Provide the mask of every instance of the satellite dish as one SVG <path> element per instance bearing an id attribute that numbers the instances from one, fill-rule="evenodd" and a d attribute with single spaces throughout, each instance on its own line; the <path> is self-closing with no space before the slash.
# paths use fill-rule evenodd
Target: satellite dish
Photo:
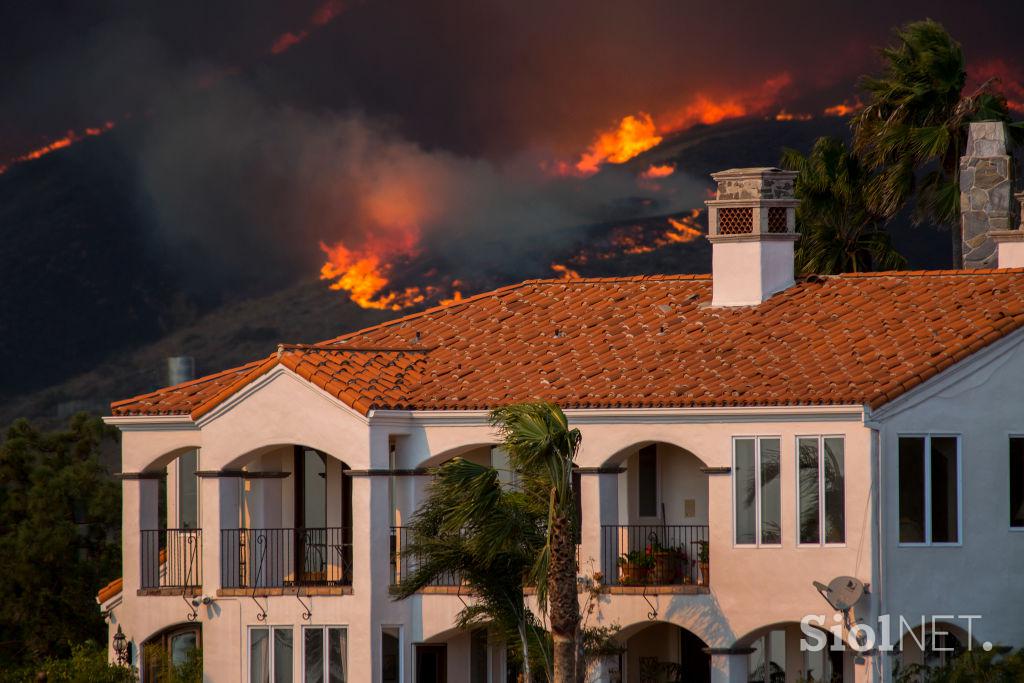
<path id="1" fill-rule="evenodd" d="M 847 576 L 841 576 L 830 581 L 828 585 L 815 581 L 814 586 L 836 611 L 845 612 L 850 609 L 858 602 L 865 592 L 865 585 L 858 579 Z"/>

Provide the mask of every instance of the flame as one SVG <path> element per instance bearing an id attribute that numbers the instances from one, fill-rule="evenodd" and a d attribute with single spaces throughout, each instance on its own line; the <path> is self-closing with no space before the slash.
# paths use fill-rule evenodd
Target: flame
<path id="1" fill-rule="evenodd" d="M 362 308 L 397 311 L 422 303 L 427 297 L 419 287 L 407 287 L 400 291 L 385 291 L 390 282 L 388 275 L 391 267 L 383 262 L 381 256 L 368 250 L 356 251 L 348 249 L 341 241 L 330 246 L 321 241 L 319 247 L 327 256 L 327 260 L 320 269 L 320 280 L 331 280 L 330 289 L 347 292 L 352 301 Z"/>
<path id="2" fill-rule="evenodd" d="M 316 8 L 310 17 L 305 28 L 293 31 L 288 31 L 277 36 L 271 45 L 270 52 L 273 56 L 281 54 L 307 39 L 314 31 L 327 25 L 340 15 L 345 9 L 344 3 L 339 0 L 328 0 Z"/>
<path id="3" fill-rule="evenodd" d="M 560 274 L 560 279 L 568 281 L 571 280 L 576 280 L 581 278 L 580 274 L 577 271 L 572 269 L 565 265 L 556 263 L 552 263 L 550 267 L 553 271 Z"/>
<path id="4" fill-rule="evenodd" d="M 636 115 L 626 115 L 613 129 L 600 133 L 588 149 L 575 165 L 575 169 L 579 174 L 588 175 L 595 174 L 603 163 L 622 163 L 659 144 L 662 139 L 657 133 L 653 119 L 649 113 L 641 112 Z"/>
<path id="5" fill-rule="evenodd" d="M 671 176 L 675 171 L 675 166 L 672 164 L 664 164 L 660 165 L 652 164 L 639 176 L 644 179 L 658 179 Z"/>
<path id="6" fill-rule="evenodd" d="M 822 112 L 827 116 L 831 116 L 844 117 L 857 111 L 865 107 L 860 99 L 856 98 L 852 103 L 849 100 L 845 100 L 841 103 L 827 107 Z"/>
<path id="7" fill-rule="evenodd" d="M 784 107 L 773 117 L 777 121 L 807 121 L 813 118 L 812 114 L 804 113 L 790 113 Z"/>
<path id="8" fill-rule="evenodd" d="M 108 121 L 97 127 L 88 127 L 79 132 L 70 130 L 63 136 L 49 142 L 42 146 L 15 157 L 4 163 L 0 163 L 0 174 L 6 172 L 13 164 L 38 159 L 55 151 L 66 148 L 89 137 L 99 136 L 113 129 L 116 124 L 112 121 Z"/>
<path id="9" fill-rule="evenodd" d="M 1024 112 L 1024 73 L 1020 67 L 998 58 L 971 64 L 968 68 L 969 79 L 965 90 L 968 94 L 973 92 L 983 84 L 990 80 L 994 81 L 994 89 L 1002 93 L 1006 97 L 1008 109 L 1017 112 Z"/>
<path id="10" fill-rule="evenodd" d="M 664 234 L 664 238 L 670 242 L 679 243 L 686 243 L 691 242 L 704 235 L 697 225 L 696 220 L 700 213 L 700 209 L 694 209 L 690 215 L 681 219 L 671 218 L 667 219 L 671 227 Z"/>
<path id="11" fill-rule="evenodd" d="M 443 298 L 439 300 L 439 305 L 445 306 L 460 302 L 464 300 L 462 293 L 458 290 L 454 290 L 452 295 L 448 298 Z"/>

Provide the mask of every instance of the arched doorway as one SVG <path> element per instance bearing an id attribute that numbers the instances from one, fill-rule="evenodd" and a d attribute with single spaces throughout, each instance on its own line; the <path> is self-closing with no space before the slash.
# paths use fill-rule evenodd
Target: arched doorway
<path id="1" fill-rule="evenodd" d="M 202 647 L 201 626 L 198 622 L 173 626 L 156 633 L 143 643 L 141 655 L 141 683 L 165 683 L 171 680 L 178 680 L 175 671 L 179 676 L 186 668 L 199 667 L 198 654 Z"/>
<path id="2" fill-rule="evenodd" d="M 710 657 L 705 650 L 708 646 L 701 638 L 690 631 L 674 624 L 658 622 L 644 626 L 640 626 L 638 630 L 626 629 L 625 649 L 620 658 L 620 679 L 632 683 L 709 683 L 711 674 Z"/>
<path id="3" fill-rule="evenodd" d="M 749 647 L 752 651 L 747 655 L 748 683 L 783 683 L 794 680 L 805 681 L 809 680 L 818 683 L 842 683 L 845 679 L 847 660 L 845 649 L 833 649 L 837 642 L 833 633 L 822 629 L 816 629 L 822 635 L 823 649 L 801 649 L 801 642 L 804 638 L 800 623 L 790 622 L 763 627 L 736 642 L 739 647 Z"/>
<path id="4" fill-rule="evenodd" d="M 964 652 L 970 643 L 967 632 L 957 625 L 941 622 L 934 623 L 928 622 L 905 632 L 897 646 L 897 673 L 901 670 L 917 665 L 931 669 L 945 666 Z"/>

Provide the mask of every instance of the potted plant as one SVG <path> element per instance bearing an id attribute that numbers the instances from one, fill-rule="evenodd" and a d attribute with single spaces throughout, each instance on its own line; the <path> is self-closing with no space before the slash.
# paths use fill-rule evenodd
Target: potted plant
<path id="1" fill-rule="evenodd" d="M 705 586 L 709 586 L 709 541 L 703 540 L 698 542 L 698 565 L 700 570 L 701 580 L 701 584 Z"/>
<path id="2" fill-rule="evenodd" d="M 619 556 L 618 561 L 620 573 L 620 582 L 625 585 L 637 585 L 645 583 L 648 577 L 648 572 L 653 566 L 653 558 L 643 550 L 634 550 Z"/>
<path id="3" fill-rule="evenodd" d="M 650 574 L 650 582 L 656 585 L 669 585 L 675 582 L 685 562 L 685 551 L 676 547 L 662 545 L 658 541 L 654 541 L 648 549 L 649 554 L 653 557 L 653 567 Z"/>

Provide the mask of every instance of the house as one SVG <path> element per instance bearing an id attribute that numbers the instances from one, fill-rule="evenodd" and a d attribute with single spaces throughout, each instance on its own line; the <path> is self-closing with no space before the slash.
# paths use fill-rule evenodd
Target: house
<path id="1" fill-rule="evenodd" d="M 592 681 L 661 681 L 674 664 L 695 681 L 889 680 L 899 663 L 939 660 L 983 643 L 1024 644 L 1017 562 L 1024 554 L 1024 330 L 1024 257 L 1004 215 L 969 196 L 971 253 L 991 267 L 955 271 L 874 273 L 794 279 L 794 174 L 763 167 L 715 173 L 719 193 L 708 204 L 713 274 L 523 282 L 316 344 L 283 344 L 264 359 L 113 404 L 109 421 L 123 431 L 123 579 L 99 594 L 113 636 L 123 633 L 128 657 L 149 681 L 147 654 L 155 647 L 177 657 L 201 643 L 207 681 L 483 682 L 512 680 L 506 647 L 483 631 L 460 632 L 453 618 L 472 598 L 454 577 L 401 602 L 389 595 L 410 565 L 403 529 L 430 484 L 430 468 L 457 456 L 501 467 L 504 456 L 486 419 L 489 407 L 538 397 L 559 403 L 584 437 L 577 461 L 581 510 L 580 575 L 602 588 L 588 625 L 617 625 L 621 651 L 593 663 Z M 998 126 L 973 127 L 965 181 L 999 204 Z M 801 650 L 805 630 L 827 648 Z M 645 556 L 650 545 L 653 562 L 619 562 L 623 555 Z"/>

